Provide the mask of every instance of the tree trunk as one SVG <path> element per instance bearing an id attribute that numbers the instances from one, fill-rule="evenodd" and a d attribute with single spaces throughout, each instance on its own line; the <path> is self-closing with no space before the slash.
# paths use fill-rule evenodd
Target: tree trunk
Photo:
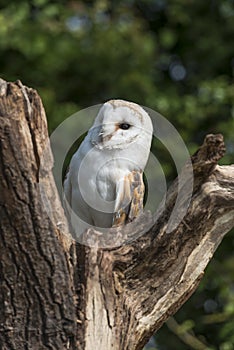
<path id="1" fill-rule="evenodd" d="M 84 234 L 83 239 L 90 242 L 89 246 L 76 243 L 68 232 L 67 225 L 55 186 L 51 170 L 53 165 L 52 156 L 48 155 L 46 167 L 39 175 L 41 158 L 48 141 L 46 118 L 40 98 L 34 90 L 24 87 L 20 82 L 10 83 L 0 80 L 0 217 L 1 284 L 0 289 L 0 339 L 1 349 L 32 349 L 127 350 L 141 350 L 152 335 L 165 321 L 170 315 L 174 314 L 196 289 L 204 273 L 205 268 L 223 237 L 234 225 L 234 165 L 226 166 L 218 166 L 217 161 L 223 156 L 224 150 L 222 135 L 208 135 L 200 148 L 192 158 L 194 187 L 191 203 L 185 218 L 174 230 L 167 234 L 168 222 L 177 197 L 177 184 L 176 180 L 167 193 L 165 207 L 155 219 L 147 212 L 125 227 L 109 229 L 108 236 L 90 229 Z M 40 192 L 39 180 L 47 191 L 52 213 L 49 218 Z M 101 248 L 104 237 L 114 243 L 115 248 Z M 191 181 L 184 167 L 184 188 Z M 123 237 L 129 239 L 127 244 L 121 244 Z"/>

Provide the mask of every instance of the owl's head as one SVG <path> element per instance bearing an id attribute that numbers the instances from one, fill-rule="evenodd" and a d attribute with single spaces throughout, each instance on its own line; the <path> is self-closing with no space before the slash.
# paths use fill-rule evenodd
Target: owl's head
<path id="1" fill-rule="evenodd" d="M 153 129 L 151 119 L 145 110 L 135 103 L 122 100 L 111 100 L 103 104 L 95 120 L 93 127 L 93 137 L 92 141 L 95 146 L 101 149 L 120 149 L 127 148 L 135 143 L 150 147 Z"/>

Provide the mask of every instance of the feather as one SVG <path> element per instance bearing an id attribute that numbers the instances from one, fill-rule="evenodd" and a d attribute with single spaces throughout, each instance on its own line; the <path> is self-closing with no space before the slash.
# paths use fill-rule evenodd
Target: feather
<path id="1" fill-rule="evenodd" d="M 72 198 L 72 186 L 70 180 L 69 166 L 66 170 L 65 179 L 64 178 L 63 189 L 63 205 L 65 214 L 70 225 L 71 222 L 70 213 L 69 205 L 70 206 L 71 206 Z"/>
<path id="2" fill-rule="evenodd" d="M 134 170 L 125 176 L 123 180 L 118 182 L 116 188 L 116 195 L 115 212 L 113 216 L 113 221 L 112 226 L 114 227 L 122 225 L 132 221 L 136 217 L 143 211 L 144 186 L 143 180 L 143 176 L 142 171 L 138 171 Z"/>

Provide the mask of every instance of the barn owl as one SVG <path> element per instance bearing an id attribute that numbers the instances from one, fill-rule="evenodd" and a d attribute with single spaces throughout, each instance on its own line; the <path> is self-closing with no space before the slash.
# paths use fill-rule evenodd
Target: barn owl
<path id="1" fill-rule="evenodd" d="M 143 209 L 144 186 L 143 179 L 143 171 L 146 165 L 149 155 L 153 129 L 151 119 L 145 110 L 135 103 L 122 100 L 110 100 L 102 105 L 87 135 L 76 152 L 73 156 L 70 163 L 69 169 L 64 182 L 64 195 L 65 211 L 69 221 L 74 231 L 79 233 L 80 227 L 94 226 L 99 228 L 117 226 L 132 221 Z"/>

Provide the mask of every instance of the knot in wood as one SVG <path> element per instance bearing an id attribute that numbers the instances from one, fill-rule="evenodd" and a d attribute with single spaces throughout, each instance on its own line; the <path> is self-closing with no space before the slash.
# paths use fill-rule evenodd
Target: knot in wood
<path id="1" fill-rule="evenodd" d="M 225 147 L 223 136 L 222 134 L 215 134 L 217 135 L 211 134 L 206 135 L 203 145 L 201 146 L 204 147 L 205 147 L 207 155 L 207 160 L 208 160 L 215 163 L 224 156 L 226 150 Z"/>
<path id="2" fill-rule="evenodd" d="M 208 134 L 205 138 L 205 139 L 202 145 L 198 150 L 192 157 L 192 161 L 195 166 L 199 164 L 201 166 L 208 165 L 206 164 L 211 164 L 215 165 L 218 161 L 218 160 L 222 158 L 225 153 L 225 146 L 222 134 Z"/>

